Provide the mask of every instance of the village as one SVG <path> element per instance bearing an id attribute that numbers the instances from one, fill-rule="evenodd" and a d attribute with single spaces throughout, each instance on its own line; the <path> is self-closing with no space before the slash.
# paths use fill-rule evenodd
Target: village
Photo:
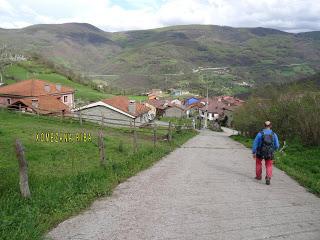
<path id="1" fill-rule="evenodd" d="M 75 89 L 65 86 L 37 79 L 29 79 L 0 87 L 0 106 L 10 110 L 33 114 L 54 116 L 71 117 L 79 117 L 83 120 L 100 123 L 103 118 L 103 125 L 124 126 L 128 126 L 133 123 L 137 126 L 144 126 L 156 122 L 159 124 L 166 124 L 160 119 L 189 119 L 194 128 L 209 128 L 213 129 L 221 126 L 226 126 L 231 127 L 233 123 L 233 111 L 245 102 L 232 96 L 212 96 L 204 97 L 193 95 L 187 91 L 176 89 L 169 89 L 166 93 L 160 89 L 153 89 L 148 92 L 145 100 L 136 101 L 126 96 L 114 96 L 107 99 L 103 99 L 80 106 L 76 106 Z"/>
<path id="2" fill-rule="evenodd" d="M 90 1 L 26 1 L 0 0 L 0 240 L 263 240 L 320 240 L 320 17 L 320 1 L 312 0 L 279 1 L 214 0 Z"/>

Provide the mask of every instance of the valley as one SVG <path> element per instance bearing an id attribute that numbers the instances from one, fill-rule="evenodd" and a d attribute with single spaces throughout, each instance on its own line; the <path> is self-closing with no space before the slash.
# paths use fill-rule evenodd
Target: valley
<path id="1" fill-rule="evenodd" d="M 320 70 L 320 47 L 319 32 L 314 32 L 294 34 L 267 28 L 238 28 L 210 25 L 189 25 L 175 26 L 156 29 L 119 32 L 105 32 L 89 24 L 79 23 L 67 23 L 65 24 L 42 24 L 14 30 L 0 29 L 0 43 L 9 44 L 17 51 L 31 57 L 36 56 L 44 61 L 69 69 L 96 83 L 111 87 L 115 91 L 122 89 L 126 89 L 135 94 L 154 88 L 184 88 L 202 95 L 207 86 L 211 94 L 234 94 L 248 92 L 251 87 L 272 82 L 279 83 L 291 82 L 302 77 L 310 76 Z M 229 72 L 218 73 L 209 69 L 227 67 Z"/>

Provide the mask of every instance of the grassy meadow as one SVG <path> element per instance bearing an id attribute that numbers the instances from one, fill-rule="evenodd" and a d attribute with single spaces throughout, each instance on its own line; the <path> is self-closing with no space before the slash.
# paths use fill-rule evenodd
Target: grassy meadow
<path id="1" fill-rule="evenodd" d="M 162 138 L 168 130 L 158 130 L 159 138 L 156 148 L 153 146 L 151 129 L 138 130 L 138 152 L 133 151 L 133 137 L 130 129 L 103 128 L 107 160 L 106 167 L 100 167 L 97 134 L 100 126 L 86 122 L 81 126 L 76 120 L 53 118 L 8 112 L 0 109 L 0 174 L 1 178 L 0 185 L 0 239 L 41 239 L 47 231 L 65 219 L 78 213 L 89 205 L 94 199 L 111 194 L 114 187 L 124 180 L 140 171 L 145 169 L 196 134 L 192 131 L 181 131 L 173 134 L 173 140 L 170 144 Z M 16 138 L 20 139 L 25 148 L 26 158 L 28 162 L 29 184 L 32 197 L 28 199 L 20 198 L 18 164 L 14 149 L 14 142 Z M 74 137 L 77 133 L 90 133 L 91 141 L 51 142 L 37 141 L 36 134 L 44 132 L 72 133 Z"/>

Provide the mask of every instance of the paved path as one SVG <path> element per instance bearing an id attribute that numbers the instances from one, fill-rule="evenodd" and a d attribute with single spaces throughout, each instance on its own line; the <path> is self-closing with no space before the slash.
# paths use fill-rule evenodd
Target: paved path
<path id="1" fill-rule="evenodd" d="M 93 203 L 91 207 L 81 214 L 62 223 L 50 232 L 49 236 L 55 239 L 103 239 L 107 240 L 116 239 L 140 240 L 145 239 L 179 239 L 183 240 L 208 239 L 244 240 L 257 239 L 292 239 L 299 240 L 320 239 L 320 199 L 309 193 L 281 171 L 276 168 L 270 187 L 263 182 L 254 180 L 254 162 L 248 149 L 228 138 L 226 134 L 204 131 L 199 135 L 192 139 L 149 169 L 141 173 L 118 186 L 111 197 L 103 198 Z"/>

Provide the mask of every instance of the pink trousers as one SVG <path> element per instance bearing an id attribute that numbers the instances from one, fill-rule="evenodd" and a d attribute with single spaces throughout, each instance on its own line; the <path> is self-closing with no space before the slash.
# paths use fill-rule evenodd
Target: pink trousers
<path id="1" fill-rule="evenodd" d="M 256 158 L 256 176 L 257 178 L 261 178 L 262 176 L 262 159 Z M 273 160 L 265 160 L 266 173 L 266 177 L 271 178 L 272 176 L 272 168 Z"/>

